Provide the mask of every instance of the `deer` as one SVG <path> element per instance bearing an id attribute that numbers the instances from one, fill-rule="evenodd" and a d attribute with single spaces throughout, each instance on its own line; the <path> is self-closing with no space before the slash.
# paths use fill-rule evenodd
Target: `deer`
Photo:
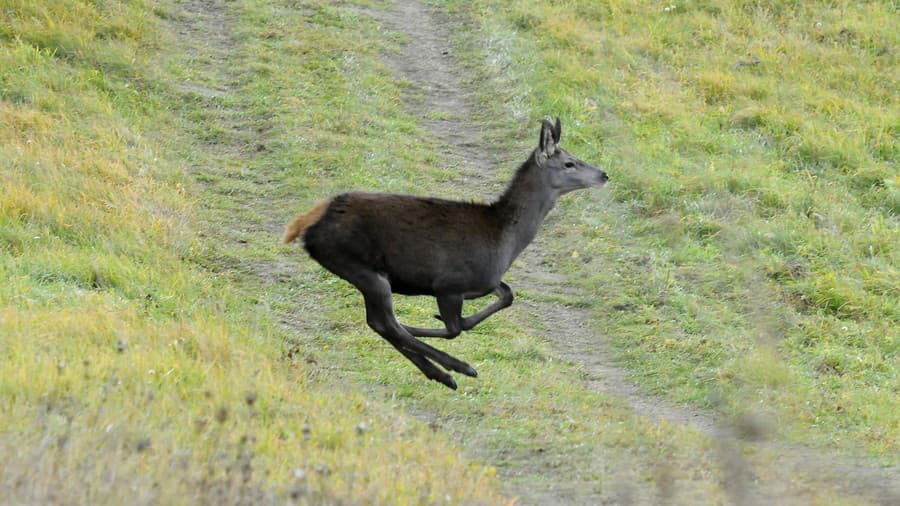
<path id="1" fill-rule="evenodd" d="M 344 193 L 327 199 L 291 221 L 285 228 L 283 243 L 288 244 L 302 235 L 304 246 L 309 256 L 330 272 L 352 284 L 363 295 L 367 325 L 392 345 L 428 378 L 456 391 L 457 385 L 449 371 L 477 378 L 477 371 L 468 364 L 422 341 L 417 337 L 453 339 L 513 303 L 513 290 L 501 279 L 517 257 L 535 237 L 543 221 L 561 196 L 574 190 L 604 186 L 609 180 L 607 174 L 560 148 L 561 122 L 557 116 L 555 124 L 543 118 L 538 145 L 519 168 L 503 193 L 491 203 L 466 202 L 399 194 L 356 192 Z M 435 297 L 444 328 L 420 328 L 401 324 L 393 311 L 393 294 Z M 494 294 L 496 300 L 469 316 L 462 316 L 463 301 Z"/>

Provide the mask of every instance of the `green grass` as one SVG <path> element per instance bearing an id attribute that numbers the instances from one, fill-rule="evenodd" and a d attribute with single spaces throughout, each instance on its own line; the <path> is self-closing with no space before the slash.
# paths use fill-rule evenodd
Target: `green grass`
<path id="1" fill-rule="evenodd" d="M 567 147 L 606 168 L 613 179 L 611 203 L 579 196 L 563 203 L 562 212 L 572 227 L 554 230 L 559 269 L 575 274 L 593 298 L 597 329 L 615 338 L 623 362 L 648 391 L 735 413 L 751 405 L 773 412 L 783 433 L 799 440 L 850 448 L 860 447 L 896 464 L 900 418 L 898 410 L 898 296 L 898 156 L 897 33 L 890 28 L 899 18 L 890 3 L 684 2 L 666 10 L 658 2 L 558 3 L 484 1 L 468 5 L 440 2 L 472 16 L 495 64 L 487 76 L 505 83 L 503 94 L 522 98 L 513 106 L 498 107 L 496 114 L 534 116 L 557 113 L 567 121 Z M 592 260 L 565 259 L 574 248 Z M 486 54 L 473 47 L 469 58 L 476 62 Z"/>
<path id="2" fill-rule="evenodd" d="M 193 70 L 160 16 L 177 17 L 179 4 L 69 2 L 2 2 L 0 22 L 0 185 L 0 395 L 2 402 L 0 488 L 3 503 L 164 504 L 329 503 L 499 503 L 486 467 L 466 462 L 446 438 L 333 380 L 316 380 L 310 363 L 284 360 L 286 332 L 271 313 L 260 313 L 255 298 L 237 290 L 205 240 L 208 210 L 222 203 L 215 191 L 195 182 L 190 168 L 212 163 L 210 146 L 193 137 L 198 131 L 230 135 L 190 94 L 180 92 L 180 79 Z M 361 43 L 348 32 L 323 28 L 313 35 L 334 54 Z M 270 20 L 262 5 L 235 6 L 248 37 Z M 323 26 L 334 19 L 334 10 L 313 4 L 321 13 Z M 247 88 L 265 85 L 252 70 Z M 271 110 L 261 98 L 254 106 Z M 271 162 L 290 166 L 290 159 Z"/>
<path id="3" fill-rule="evenodd" d="M 455 434 L 468 453 L 491 460 L 487 477 L 538 456 L 562 471 L 551 476 L 568 475 L 568 485 L 605 490 L 621 478 L 611 473 L 615 456 L 636 463 L 627 470 L 629 480 L 643 480 L 652 475 L 659 454 L 687 456 L 708 444 L 692 432 L 672 428 L 660 429 L 602 395 L 585 391 L 571 365 L 558 361 L 533 326 L 514 323 L 529 317 L 520 313 L 498 317 L 463 339 L 436 345 L 469 361 L 483 373 L 476 381 L 458 377 L 460 388 L 455 394 L 423 378 L 421 373 L 366 326 L 361 297 L 353 287 L 322 270 L 294 245 L 272 249 L 276 234 L 252 234 L 227 229 L 216 232 L 207 254 L 212 265 L 227 266 L 229 274 L 258 305 L 291 322 L 299 331 L 287 340 L 285 355 L 292 363 L 315 363 L 315 380 L 330 385 L 347 382 L 362 390 L 368 398 L 415 414 L 443 433 Z M 263 227 L 274 218 L 279 227 L 296 214 L 337 191 L 361 188 L 428 194 L 463 195 L 465 191 L 446 184 L 454 175 L 440 172 L 436 152 L 439 143 L 421 128 L 398 100 L 402 87 L 379 61 L 378 52 L 392 49 L 393 34 L 377 34 L 373 20 L 346 8 L 321 7 L 308 14 L 318 21 L 299 30 L 295 19 L 285 15 L 276 23 L 265 17 L 245 34 L 255 70 L 267 77 L 233 98 L 250 116 L 274 114 L 274 128 L 265 136 L 267 149 L 239 161 L 237 168 L 210 163 L 207 219 L 211 222 L 253 223 Z M 403 321 L 428 324 L 434 311 L 434 300 L 399 298 L 397 311 Z M 269 190 L 262 207 L 235 206 L 234 190 L 254 198 Z M 274 175 L 278 182 L 272 185 L 237 184 L 250 174 Z M 519 482 L 556 480 L 542 475 L 543 464 L 535 465 Z M 697 463 L 707 477 L 718 475 L 714 456 Z M 315 47 L 323 57 L 313 61 L 297 47 Z M 260 274 L 260 262 L 276 271 Z M 723 492 L 712 484 L 712 497 Z M 255 31 L 267 33 L 264 39 L 253 35 Z M 259 214 L 274 209 L 274 217 Z M 566 458 L 575 451 L 579 459 Z"/>
<path id="4" fill-rule="evenodd" d="M 506 504 L 497 475 L 525 489 L 535 483 L 603 494 L 629 483 L 646 495 L 675 479 L 681 504 L 727 502 L 723 470 L 714 443 L 691 430 L 636 416 L 622 401 L 584 388 L 580 366 L 558 359 L 534 317 L 517 304 L 461 338 L 438 346 L 476 366 L 479 379 L 460 378 L 456 394 L 425 378 L 366 327 L 359 293 L 313 264 L 298 248 L 277 245 L 280 228 L 289 218 L 335 192 L 358 188 L 471 197 L 438 168 L 439 144 L 398 100 L 404 90 L 379 60 L 401 40 L 350 5 L 313 1 L 250 0 L 224 3 L 231 25 L 224 48 L 185 47 L 169 28 L 185 16 L 180 3 L 67 2 L 0 2 L 0 312 L 0 428 L 0 497 L 11 503 L 249 503 Z M 896 306 L 895 129 L 896 97 L 882 80 L 866 79 L 873 64 L 891 76 L 878 47 L 896 47 L 891 31 L 850 27 L 866 36 L 862 49 L 847 48 L 823 16 L 830 42 L 803 40 L 822 51 L 859 51 L 857 85 L 842 81 L 846 69 L 827 67 L 839 89 L 826 111 L 817 96 L 795 101 L 814 86 L 801 70 L 783 80 L 779 58 L 794 58 L 808 69 L 822 67 L 812 54 L 780 51 L 765 23 L 774 15 L 788 38 L 801 29 L 791 10 L 679 7 L 670 20 L 631 7 L 571 2 L 565 8 L 517 1 L 508 12 L 481 1 L 462 13 L 477 17 L 466 54 L 490 124 L 512 124 L 492 134 L 498 142 L 527 154 L 517 139 L 532 136 L 537 117 L 549 113 L 563 116 L 566 147 L 612 173 L 612 201 L 589 195 L 567 197 L 547 228 L 548 263 L 580 280 L 587 295 L 574 302 L 595 312 L 597 329 L 614 337 L 635 377 L 651 391 L 733 412 L 752 401 L 775 413 L 790 437 L 848 448 L 861 443 L 885 462 L 896 448 Z M 761 37 L 756 62 L 729 68 L 728 57 L 745 39 L 694 47 L 705 39 L 684 33 L 696 23 L 711 33 Z M 399 299 L 398 312 L 405 323 L 432 321 L 433 300 Z M 818 483 L 808 489 L 811 503 L 858 504 L 860 500 Z M 760 450 L 747 457 L 762 480 L 778 475 Z M 748 30 L 714 30 L 717 15 Z M 837 123 L 850 133 L 846 139 L 829 134 Z M 752 102 L 732 112 L 733 96 Z M 857 159 L 859 174 L 841 165 Z M 864 12 L 846 23 L 876 18 Z"/>

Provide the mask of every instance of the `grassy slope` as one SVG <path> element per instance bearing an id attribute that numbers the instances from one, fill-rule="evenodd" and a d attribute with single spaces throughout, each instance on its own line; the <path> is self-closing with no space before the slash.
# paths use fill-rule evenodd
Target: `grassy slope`
<path id="1" fill-rule="evenodd" d="M 229 4 L 239 22 L 233 73 L 240 78 L 221 97 L 178 91 L 180 82 L 195 71 L 162 29 L 157 16 L 177 16 L 177 4 L 161 8 L 68 2 L 52 12 L 24 3 L 3 7 L 2 86 L 3 183 L 2 204 L 2 351 L 11 359 L 0 365 L 4 400 L 0 446 L 6 456 L 0 486 L 24 498 L 43 499 L 58 494 L 97 504 L 141 496 L 148 501 L 244 500 L 296 491 L 353 501 L 438 502 L 503 502 L 492 490 L 493 469 L 464 463 L 444 439 L 398 413 L 396 406 L 427 413 L 433 424 L 502 466 L 515 462 L 525 484 L 559 476 L 604 492 L 623 480 L 653 489 L 661 474 L 678 484 L 684 504 L 722 501 L 722 472 L 711 444 L 690 431 L 638 419 L 617 402 L 581 387 L 577 367 L 557 361 L 526 313 L 516 306 L 462 339 L 439 346 L 470 361 L 483 373 L 476 381 L 463 378 L 457 395 L 429 382 L 364 326 L 358 293 L 307 261 L 281 265 L 301 253 L 273 246 L 271 225 L 337 190 L 366 187 L 422 193 L 453 193 L 435 167 L 435 143 L 398 104 L 399 87 L 374 56 L 393 41 L 362 14 L 316 2 L 259 2 Z M 565 203 L 554 253 L 548 260 L 570 269 L 572 237 L 596 259 L 636 253 L 655 240 L 642 216 L 621 223 L 636 243 L 612 248 L 602 212 L 584 198 Z M 548 109 L 559 110 L 570 125 L 566 144 L 587 159 L 614 160 L 610 152 L 588 143 L 590 123 L 565 108 L 560 96 L 536 103 L 513 79 L 505 89 L 520 118 L 535 118 Z M 256 154 L 228 160 L 228 152 L 246 132 L 228 132 L 216 111 L 237 111 L 264 134 L 252 138 Z M 498 54 L 532 55 L 520 31 L 485 12 L 485 23 L 499 23 Z M 666 289 L 659 263 L 671 258 L 646 254 L 651 259 L 630 278 L 641 297 L 648 279 Z M 427 322 L 433 310 L 431 301 L 402 301 L 399 306 L 405 320 Z M 812 502 L 841 503 L 841 497 L 824 485 L 809 490 Z M 511 60 L 503 75 L 521 78 L 544 67 L 521 68 Z M 196 229 L 202 225 L 217 225 L 200 238 Z M 550 86 L 535 95 L 540 101 L 551 95 Z M 756 470 L 763 480 L 776 473 L 763 468 Z M 275 319 L 288 319 L 293 330 L 277 325 Z M 205 182 L 196 185 L 186 167 Z"/>
<path id="2" fill-rule="evenodd" d="M 282 317 L 298 330 L 290 339 L 285 353 L 290 361 L 315 364 L 315 379 L 330 387 L 347 382 L 365 391 L 368 398 L 427 417 L 430 426 L 452 435 L 471 453 L 490 459 L 497 467 L 525 468 L 523 475 L 510 478 L 526 482 L 544 481 L 541 486 L 588 487 L 600 492 L 619 479 L 635 482 L 651 480 L 660 455 L 685 460 L 700 452 L 684 481 L 701 483 L 706 497 L 721 497 L 724 492 L 713 483 L 720 472 L 706 442 L 692 433 L 643 421 L 604 396 L 584 391 L 571 365 L 560 363 L 522 313 L 504 315 L 483 325 L 467 339 L 436 343 L 440 348 L 465 358 L 483 373 L 476 381 L 457 376 L 461 389 L 454 394 L 437 384 L 425 381 L 420 373 L 365 325 L 359 292 L 307 260 L 296 244 L 272 250 L 272 234 L 254 235 L 239 229 L 218 233 L 212 255 L 261 307 Z M 248 33 L 247 52 L 253 56 L 250 66 L 267 78 L 251 82 L 246 92 L 233 95 L 246 109 L 271 118 L 274 124 L 265 141 L 265 150 L 231 168 L 210 166 L 211 195 L 213 220 L 244 224 L 264 227 L 275 217 L 279 226 L 301 210 L 338 191 L 363 188 L 422 194 L 472 195 L 447 183 L 457 175 L 441 172 L 437 157 L 438 141 L 421 128 L 398 101 L 403 85 L 374 57 L 378 50 L 389 50 L 397 35 L 378 31 L 372 19 L 347 7 L 324 7 L 292 17 L 280 9 L 278 21 L 261 14 L 270 8 L 262 1 L 247 13 L 259 22 Z M 396 307 L 403 320 L 429 326 L 434 310 L 433 300 L 399 298 Z M 262 206 L 235 205 L 234 193 L 253 200 L 268 190 Z M 278 180 L 271 187 L 256 186 L 254 173 Z M 614 470 L 616 461 L 635 462 L 621 470 Z M 521 464 L 532 459 L 542 463 L 531 468 Z M 494 476 L 496 468 L 483 468 L 484 476 Z M 543 465 L 553 465 L 553 473 L 546 473 Z M 311 60 L 312 50 L 322 58 Z"/>
<path id="3" fill-rule="evenodd" d="M 469 451 L 493 460 L 509 480 L 528 485 L 553 480 L 559 489 L 587 487 L 606 494 L 624 481 L 646 489 L 661 486 L 658 474 L 672 473 L 680 491 L 678 501 L 714 503 L 727 494 L 720 485 L 724 471 L 712 443 L 687 430 L 640 419 L 609 397 L 584 389 L 576 366 L 558 361 L 531 316 L 519 305 L 497 316 L 462 339 L 437 345 L 469 361 L 482 373 L 476 381 L 460 377 L 460 395 L 447 396 L 441 388 L 422 382 L 420 374 L 365 327 L 357 291 L 307 262 L 287 285 L 303 293 L 302 299 L 283 285 L 264 285 L 265 305 L 296 314 L 310 322 L 316 331 L 298 336 L 297 348 L 329 370 L 339 369 L 373 397 L 399 403 L 429 418 L 432 424 L 456 436 Z M 434 170 L 434 140 L 397 107 L 398 84 L 375 63 L 344 53 L 340 77 L 347 80 L 346 94 L 334 98 L 341 107 L 314 98 L 331 93 L 304 82 L 285 81 L 272 84 L 282 93 L 286 118 L 294 118 L 270 156 L 260 160 L 259 169 L 279 169 L 278 156 L 292 157 L 282 188 L 289 192 L 282 222 L 290 217 L 295 206 L 304 209 L 337 190 L 367 186 L 389 191 L 472 196 L 469 192 L 441 180 L 450 178 Z M 547 260 L 564 266 L 572 251 L 565 239 L 574 235 L 581 249 L 584 227 L 561 225 L 591 212 L 596 226 L 604 221 L 596 209 L 577 211 L 590 197 L 562 205 L 565 215 L 554 224 L 558 248 Z M 485 83 L 485 102 L 528 106 L 519 83 L 525 76 L 522 70 L 509 64 Z M 428 325 L 434 310 L 433 301 L 399 299 L 397 309 L 404 321 Z M 497 42 L 490 59 L 500 62 L 515 39 L 493 39 L 496 32 L 481 32 L 470 40 Z M 590 160 L 594 151 L 583 143 L 583 124 L 573 123 L 566 144 Z M 529 139 L 539 112 L 503 110 L 497 117 L 524 117 Z M 812 501 L 839 502 L 843 499 L 826 485 L 815 484 Z M 367 17 L 339 8 L 340 18 L 347 26 L 368 26 Z M 763 480 L 774 478 L 775 469 L 755 468 Z M 271 43 L 276 59 L 288 58 L 279 43 Z M 232 260 L 238 264 L 247 251 L 232 251 Z M 519 47 L 521 62 L 535 59 Z M 509 475 L 506 469 L 513 469 L 521 475 Z M 545 482 L 536 489 L 554 487 Z"/>
<path id="4" fill-rule="evenodd" d="M 615 182 L 611 190 L 616 203 L 605 208 L 590 199 L 576 198 L 562 204 L 568 227 L 557 230 L 558 268 L 587 277 L 580 283 L 592 297 L 583 303 L 595 310 L 598 329 L 614 337 L 624 362 L 649 391 L 733 412 L 761 410 L 773 413 L 780 431 L 794 438 L 849 448 L 861 447 L 894 463 L 900 436 L 898 340 L 900 277 L 898 270 L 898 96 L 896 11 L 889 3 L 679 2 L 667 8 L 656 2 L 501 2 L 481 1 L 470 5 L 440 2 L 472 14 L 489 49 L 495 79 L 507 80 L 497 114 L 531 116 L 552 112 L 568 120 L 568 145 L 587 159 L 601 160 Z"/>
<path id="5" fill-rule="evenodd" d="M 468 464 L 439 436 L 380 405 L 328 382 L 308 380 L 307 364 L 283 361 L 284 330 L 267 314 L 258 315 L 252 299 L 236 293 L 228 277 L 208 270 L 210 248 L 199 239 L 194 216 L 202 215 L 203 187 L 194 183 L 185 166 L 204 163 L 203 144 L 194 144 L 191 128 L 215 131 L 218 125 L 185 122 L 181 113 L 201 112 L 188 94 L 178 93 L 174 80 L 189 70 L 159 64 L 180 61 L 158 15 L 172 16 L 178 5 L 72 1 L 45 3 L 5 1 L 0 4 L 0 186 L 0 412 L 0 503 L 282 503 L 290 491 L 302 502 L 487 502 L 498 502 L 481 467 Z M 299 30 L 299 14 L 283 23 L 326 53 L 309 64 L 327 71 L 342 43 L 360 49 L 361 40 L 332 25 L 334 13 L 325 11 L 315 30 Z M 250 2 L 241 7 L 241 23 L 253 34 L 272 14 Z"/>

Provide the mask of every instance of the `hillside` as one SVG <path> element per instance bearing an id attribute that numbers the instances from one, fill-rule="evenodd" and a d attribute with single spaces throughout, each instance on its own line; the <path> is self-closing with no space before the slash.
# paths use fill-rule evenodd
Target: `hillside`
<path id="1" fill-rule="evenodd" d="M 898 257 L 897 12 L 889 3 L 693 2 L 679 4 L 596 2 L 329 2 L 312 0 L 0 2 L 0 394 L 0 503 L 89 504 L 598 504 L 754 504 L 894 504 L 898 496 Z M 491 199 L 536 143 L 539 119 L 547 114 L 563 118 L 563 147 L 610 173 L 613 184 L 601 191 L 575 193 L 559 202 L 533 245 L 508 273 L 517 303 L 456 340 L 431 343 L 473 364 L 480 377 L 458 379 L 457 393 L 428 380 L 367 327 L 359 292 L 321 269 L 299 247 L 278 244 L 287 220 L 334 193 L 358 188 L 467 199 Z M 434 300 L 397 298 L 402 322 L 431 327 Z"/>

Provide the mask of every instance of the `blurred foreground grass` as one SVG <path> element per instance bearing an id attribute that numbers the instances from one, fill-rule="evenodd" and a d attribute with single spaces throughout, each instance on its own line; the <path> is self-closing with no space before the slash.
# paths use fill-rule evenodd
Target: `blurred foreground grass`
<path id="1" fill-rule="evenodd" d="M 721 503 L 729 497 L 715 444 L 693 431 L 636 416 L 622 402 L 584 387 L 579 366 L 559 360 L 522 304 L 442 348 L 470 361 L 483 374 L 463 380 L 456 394 L 428 381 L 365 326 L 359 293 L 306 260 L 301 250 L 276 246 L 279 226 L 295 213 L 337 191 L 362 188 L 470 197 L 439 168 L 438 143 L 399 102 L 403 87 L 378 60 L 402 38 L 382 29 L 362 10 L 320 1 L 264 0 L 202 3 L 200 12 L 221 9 L 222 32 L 185 46 L 189 2 L 67 2 L 0 2 L 0 281 L 0 455 L 0 497 L 11 503 L 394 503 L 499 504 L 497 470 L 511 483 L 606 497 L 621 484 L 637 484 L 639 498 L 675 487 L 680 504 Z M 664 55 L 649 56 L 661 33 L 696 40 L 638 10 L 573 3 L 579 16 L 554 5 L 514 2 L 508 11 L 475 2 L 479 31 L 459 31 L 484 44 L 468 51 L 484 100 L 531 134 L 541 114 L 560 114 L 566 125 L 565 146 L 612 173 L 614 202 L 578 195 L 562 202 L 547 229 L 547 264 L 579 276 L 592 301 L 567 301 L 597 310 L 597 328 L 615 338 L 640 382 L 652 390 L 737 412 L 750 403 L 773 412 L 803 441 L 829 436 L 864 445 L 887 461 L 896 443 L 896 337 L 889 332 L 896 319 L 895 218 L 889 200 L 896 197 L 893 130 L 880 137 L 876 119 L 855 153 L 878 184 L 848 190 L 850 175 L 825 164 L 821 174 L 785 168 L 761 124 L 725 122 L 727 110 L 668 72 Z M 742 96 L 729 72 L 768 68 L 750 58 L 747 65 L 703 71 L 710 97 Z M 770 91 L 759 112 L 803 123 L 808 118 Z M 399 301 L 403 321 L 431 321 L 432 300 Z M 862 502 L 818 483 L 804 493 L 823 504 Z M 763 451 L 751 455 L 759 481 L 784 479 Z M 866 225 L 850 229 L 816 228 L 817 220 L 840 224 L 845 210 Z M 469 463 L 449 442 L 496 466 Z M 791 154 L 802 139 L 785 136 L 780 144 Z M 710 22 L 701 8 L 680 22 Z M 860 374 L 848 343 L 870 367 Z M 699 53 L 695 65 L 720 61 Z M 851 297 L 850 305 L 818 295 Z M 818 205 L 808 216 L 802 198 Z M 230 45 L 203 49 L 204 40 Z M 765 78 L 781 86 L 780 73 Z"/>

